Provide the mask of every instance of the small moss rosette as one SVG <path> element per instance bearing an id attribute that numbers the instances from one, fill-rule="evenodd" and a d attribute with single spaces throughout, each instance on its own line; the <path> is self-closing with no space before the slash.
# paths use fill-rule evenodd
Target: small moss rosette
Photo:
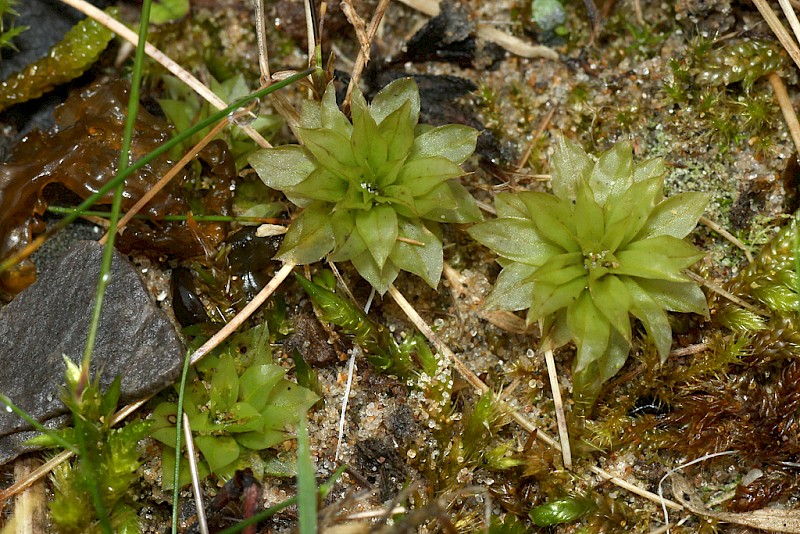
<path id="1" fill-rule="evenodd" d="M 704 255 L 684 239 L 694 228 L 710 198 L 706 193 L 688 192 L 665 198 L 662 191 L 666 171 L 661 159 L 652 159 L 634 165 L 630 143 L 622 142 L 593 161 L 577 144 L 562 138 L 553 157 L 552 194 L 529 191 L 496 195 L 497 218 L 470 227 L 469 235 L 498 254 L 502 270 L 486 302 L 487 308 L 527 311 L 527 323 L 542 320 L 544 341 L 555 348 L 573 340 L 577 347 L 573 377 L 576 394 L 595 392 L 622 367 L 628 356 L 632 336 L 630 314 L 641 321 L 664 361 L 669 352 L 673 336 L 666 311 L 708 313 L 704 292 L 682 272 Z"/>
<path id="2" fill-rule="evenodd" d="M 475 129 L 460 125 L 431 126 L 418 124 L 420 101 L 417 85 L 411 78 L 405 78 L 389 83 L 368 105 L 360 91 L 353 91 L 351 107 L 352 123 L 338 108 L 333 84 L 328 85 L 321 102 L 309 102 L 303 109 L 300 128 L 296 133 L 302 145 L 288 145 L 257 151 L 248 160 L 267 186 L 283 192 L 290 201 L 303 209 L 290 226 L 276 259 L 301 264 L 315 263 L 329 254 L 332 261 L 351 261 L 360 274 L 382 295 L 402 269 L 415 274 L 435 288 L 441 275 L 443 258 L 438 222 L 463 223 L 481 221 L 481 215 L 474 200 L 456 178 L 464 174 L 460 166 L 474 151 L 477 137 Z"/>

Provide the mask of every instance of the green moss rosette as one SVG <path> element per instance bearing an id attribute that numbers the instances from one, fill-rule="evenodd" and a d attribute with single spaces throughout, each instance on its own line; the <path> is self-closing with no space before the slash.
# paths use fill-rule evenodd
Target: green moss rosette
<path id="1" fill-rule="evenodd" d="M 577 145 L 563 138 L 553 155 L 552 194 L 537 192 L 502 193 L 496 196 L 497 218 L 471 227 L 469 235 L 498 254 L 503 269 L 485 304 L 491 309 L 527 310 L 527 323 L 542 320 L 545 342 L 554 348 L 573 340 L 577 347 L 573 376 L 576 397 L 584 397 L 591 405 L 603 382 L 613 377 L 627 360 L 632 336 L 631 315 L 641 321 L 663 360 L 669 352 L 673 336 L 666 311 L 708 313 L 704 293 L 682 272 L 704 255 L 683 239 L 692 231 L 709 200 L 707 193 L 687 192 L 666 199 L 663 194 L 665 168 L 660 158 L 634 164 L 630 143 L 620 143 L 594 161 Z"/>
<path id="2" fill-rule="evenodd" d="M 477 135 L 474 129 L 460 125 L 430 126 L 418 124 L 420 101 L 417 85 L 411 78 L 404 78 L 393 82 L 380 91 L 369 105 L 359 90 L 353 91 L 351 107 L 352 123 L 338 108 L 333 84 L 329 85 L 320 103 L 312 102 L 304 107 L 298 135 L 302 145 L 288 145 L 257 151 L 248 160 L 267 186 L 283 192 L 289 200 L 303 209 L 292 221 L 276 259 L 302 264 L 314 263 L 329 255 L 332 261 L 351 261 L 360 274 L 382 295 L 402 270 L 414 273 L 435 289 L 441 276 L 443 256 L 438 224 L 475 222 L 482 219 L 474 199 L 456 179 L 464 173 L 460 166 L 474 151 Z"/>

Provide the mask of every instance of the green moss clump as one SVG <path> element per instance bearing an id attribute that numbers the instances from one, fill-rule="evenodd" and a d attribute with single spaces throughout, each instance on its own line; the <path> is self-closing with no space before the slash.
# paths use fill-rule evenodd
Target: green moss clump
<path id="1" fill-rule="evenodd" d="M 87 18 L 77 24 L 67 33 L 62 41 L 54 46 L 45 57 L 31 64 L 20 72 L 12 75 L 5 81 L 0 84 L 0 110 L 38 97 L 60 85 L 81 76 L 99 57 L 113 37 L 113 32 L 91 19 Z M 117 14 L 117 9 L 110 9 L 106 12 L 113 16 Z"/>

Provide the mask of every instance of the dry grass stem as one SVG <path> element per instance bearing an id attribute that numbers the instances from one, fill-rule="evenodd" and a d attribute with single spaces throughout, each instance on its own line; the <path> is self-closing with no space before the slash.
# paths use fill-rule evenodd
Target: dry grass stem
<path id="1" fill-rule="evenodd" d="M 558 53 L 551 48 L 541 45 L 533 45 L 509 34 L 500 30 L 491 24 L 478 22 L 477 27 L 477 36 L 483 40 L 497 44 L 509 52 L 518 56 L 531 59 L 537 58 L 557 61 L 559 57 Z"/>
<path id="2" fill-rule="evenodd" d="M 183 426 L 184 438 L 186 445 L 186 454 L 189 466 L 190 473 L 195 504 L 198 527 L 201 534 L 208 534 L 209 531 L 206 519 L 203 495 L 198 472 L 195 450 L 191 428 L 189 418 L 187 414 L 183 412 Z"/>
<path id="3" fill-rule="evenodd" d="M 795 146 L 796 151 L 800 153 L 800 124 L 785 85 L 779 75 L 773 72 L 768 75 L 768 79 L 772 87 L 787 125 L 789 131 Z"/>
<path id="4" fill-rule="evenodd" d="M 710 280 L 704 278 L 691 271 L 684 271 L 684 273 L 695 281 L 704 286 L 717 293 L 721 296 L 742 307 L 752 312 L 765 317 L 769 317 L 772 315 L 767 311 L 747 302 L 726 290 L 720 285 Z"/>
<path id="5" fill-rule="evenodd" d="M 800 47 L 795 43 L 790 34 L 783 25 L 774 11 L 769 5 L 766 0 L 753 0 L 753 2 L 771 29 L 797 66 L 800 67 Z"/>
<path id="6" fill-rule="evenodd" d="M 390 295 L 418 330 L 431 342 L 442 357 L 451 362 L 462 377 L 477 390 L 482 393 L 488 391 L 489 387 L 463 363 L 435 333 L 431 328 L 422 318 L 416 310 L 394 286 L 390 285 L 388 291 Z M 664 499 L 652 493 L 626 481 L 594 465 L 589 465 L 589 470 L 596 475 L 630 492 L 657 503 L 664 502 L 666 506 L 675 509 L 684 509 L 680 504 Z M 536 436 L 538 440 L 560 451 L 561 447 L 559 443 L 546 433 L 540 430 L 518 411 L 513 409 L 504 402 L 500 401 L 509 414 L 523 429 Z"/>
<path id="7" fill-rule="evenodd" d="M 185 83 L 217 109 L 224 109 L 228 104 L 223 101 L 201 82 L 191 74 L 151 44 L 145 43 L 145 50 L 146 54 L 163 66 L 171 73 Z M 84 0 L 60 0 L 64 3 L 78 10 L 107 28 L 135 46 L 138 46 L 138 35 L 118 21 Z M 250 126 L 240 126 L 259 146 L 270 149 L 271 145 L 257 131 Z"/>
<path id="8" fill-rule="evenodd" d="M 530 335 L 536 331 L 534 324 L 527 325 L 525 320 L 511 312 L 504 310 L 483 310 L 479 312 L 479 316 L 491 324 L 508 332 L 521 335 Z"/>
<path id="9" fill-rule="evenodd" d="M 264 0 L 254 0 L 257 44 L 259 55 L 259 67 L 261 75 L 261 85 L 269 85 L 271 82 L 271 78 L 269 66 L 269 58 L 267 45 L 266 24 L 266 19 L 264 7 Z"/>
<path id="10" fill-rule="evenodd" d="M 216 135 L 222 131 L 228 123 L 226 118 L 217 124 L 212 130 L 183 156 L 159 181 L 154 184 L 118 222 L 118 231 L 122 229 L 138 212 L 183 169 L 190 162 L 213 140 Z M 105 244 L 108 237 L 108 232 L 99 241 L 100 244 Z"/>
<path id="11" fill-rule="evenodd" d="M 704 216 L 699 217 L 700 222 L 711 229 L 743 251 L 749 263 L 753 263 L 754 259 L 748 247 L 732 234 L 724 228 L 718 225 L 718 224 Z"/>
<path id="12" fill-rule="evenodd" d="M 516 168 L 517 172 L 521 171 L 528 161 L 535 145 L 549 124 L 557 106 L 551 104 L 550 108 L 545 116 L 542 120 L 533 137 L 529 143 L 524 154 L 520 160 Z"/>
<path id="13" fill-rule="evenodd" d="M 794 33 L 796 40 L 800 41 L 800 23 L 794 10 L 788 0 L 778 0 L 779 3 L 788 22 Z"/>
<path id="14" fill-rule="evenodd" d="M 337 282 L 344 292 L 352 304 L 353 303 L 356 307 L 360 307 L 360 305 L 352 293 L 334 262 L 326 260 L 328 265 L 337 281 Z"/>
<path id="15" fill-rule="evenodd" d="M 205 343 L 192 354 L 190 362 L 192 366 L 195 364 L 212 350 L 226 339 L 237 329 L 264 303 L 289 275 L 295 266 L 295 263 L 287 262 L 275 274 L 268 284 L 235 316 L 221 329 Z"/>
<path id="16" fill-rule="evenodd" d="M 63 451 L 58 454 L 37 468 L 30 472 L 24 477 L 0 492 L 0 503 L 4 503 L 9 498 L 16 495 L 20 492 L 25 490 L 50 472 L 54 468 L 61 463 L 71 457 L 73 453 L 69 451 Z"/>
<path id="17" fill-rule="evenodd" d="M 351 77 L 343 104 L 343 110 L 349 109 L 350 101 L 353 89 L 357 86 L 359 80 L 362 72 L 369 58 L 364 53 L 364 47 L 362 45 L 351 73 Z M 388 7 L 390 0 L 380 0 L 367 30 L 366 38 L 368 44 L 372 42 L 376 34 L 381 21 Z M 367 45 L 367 50 L 370 48 Z"/>
<path id="18" fill-rule="evenodd" d="M 347 379 L 342 401 L 338 431 L 337 445 L 335 450 L 334 461 L 338 461 L 340 451 L 344 436 L 346 417 L 346 413 L 354 375 L 355 375 L 355 360 L 356 352 L 354 349 L 351 353 L 348 364 L 348 368 Z"/>
<path id="19" fill-rule="evenodd" d="M 643 27 L 645 26 L 645 22 L 642 8 L 641 4 L 641 0 L 633 0 L 633 6 L 635 15 L 637 23 L 638 24 Z"/>
<path id="20" fill-rule="evenodd" d="M 703 352 L 710 347 L 705 343 L 698 343 L 684 347 L 670 351 L 670 357 L 682 357 L 686 356 L 693 355 Z"/>
<path id="21" fill-rule="evenodd" d="M 364 21 L 357 13 L 352 5 L 352 0 L 342 0 L 340 6 L 344 14 L 354 29 L 360 45 L 360 51 L 364 56 L 367 63 L 370 59 L 370 42 L 366 30 L 366 25 Z"/>
<path id="22" fill-rule="evenodd" d="M 13 517 L 3 525 L 8 529 L 12 528 L 17 534 L 37 534 L 46 532 L 49 522 L 47 515 L 48 510 L 47 501 L 47 487 L 42 481 L 32 485 L 25 491 L 16 496 Z M 26 478 L 38 468 L 39 458 L 25 457 L 16 461 L 14 465 L 14 479 L 21 480 Z"/>
<path id="23" fill-rule="evenodd" d="M 316 65 L 316 46 L 318 45 L 316 37 L 317 31 L 315 27 L 315 18 L 313 13 L 312 0 L 303 0 L 306 25 L 308 64 L 310 68 L 312 66 L 321 67 L 321 65 Z"/>
<path id="24" fill-rule="evenodd" d="M 552 349 L 548 347 L 544 350 L 546 364 L 553 398 L 560 442 L 563 462 L 565 469 L 572 470 L 572 465 L 571 448 L 566 418 L 558 380 L 558 374 L 556 368 Z"/>

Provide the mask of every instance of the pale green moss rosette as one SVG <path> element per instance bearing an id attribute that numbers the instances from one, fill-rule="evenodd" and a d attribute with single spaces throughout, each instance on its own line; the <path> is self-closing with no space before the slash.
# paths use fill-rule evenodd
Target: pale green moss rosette
<path id="1" fill-rule="evenodd" d="M 377 94 L 369 106 L 358 90 L 354 91 L 351 106 L 352 122 L 337 108 L 334 87 L 329 84 L 321 103 L 312 102 L 304 107 L 299 134 L 302 145 L 288 145 L 261 150 L 248 159 L 267 186 L 281 191 L 295 204 L 303 208 L 290 226 L 276 259 L 302 264 L 314 263 L 329 254 L 332 261 L 351 261 L 360 274 L 381 294 L 385 293 L 400 271 L 408 271 L 422 278 L 432 287 L 437 287 L 443 264 L 442 243 L 439 237 L 438 222 L 463 223 L 482 220 L 474 199 L 456 179 L 464 173 L 460 166 L 474 151 L 477 135 L 474 129 L 460 125 L 433 127 L 418 124 L 420 100 L 416 82 L 407 78 L 394 81 Z"/>
<path id="2" fill-rule="evenodd" d="M 579 407 L 591 407 L 603 383 L 615 375 L 627 360 L 632 336 L 630 314 L 641 321 L 663 360 L 668 356 L 673 336 L 666 311 L 708 313 L 705 296 L 697 285 L 681 272 L 704 255 L 683 239 L 693 230 L 710 197 L 707 193 L 687 192 L 665 199 L 663 195 L 665 168 L 660 158 L 634 164 L 630 143 L 620 143 L 594 161 L 577 145 L 562 138 L 554 155 L 552 177 L 553 195 L 539 192 L 502 193 L 496 196 L 497 218 L 471 227 L 469 235 L 498 254 L 502 270 L 486 302 L 487 308 L 513 310 L 528 309 L 527 322 L 542 321 L 545 346 L 557 347 L 573 340 L 578 350 L 573 365 L 573 383 Z"/>

